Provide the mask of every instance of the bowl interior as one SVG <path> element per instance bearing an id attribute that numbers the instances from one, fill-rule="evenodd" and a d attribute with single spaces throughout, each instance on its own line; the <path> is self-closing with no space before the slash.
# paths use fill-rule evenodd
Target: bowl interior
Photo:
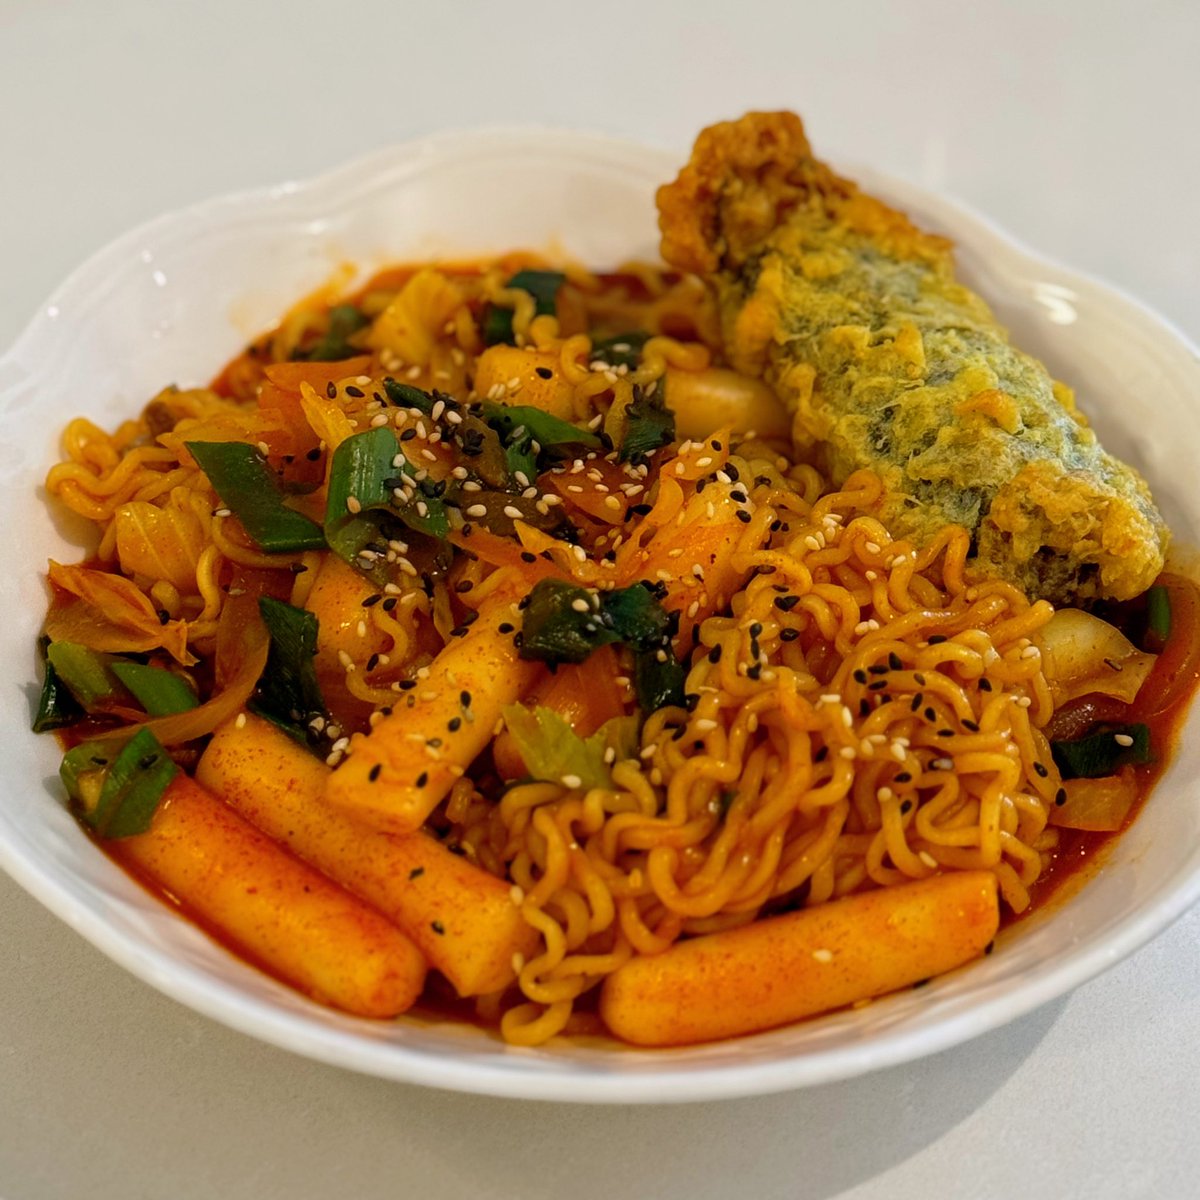
<path id="1" fill-rule="evenodd" d="M 596 1101 L 695 1099 L 754 1093 L 835 1079 L 931 1052 L 1015 1017 L 1087 978 L 1150 938 L 1196 899 L 1200 886 L 1200 812 L 1192 781 L 1200 776 L 1200 712 L 1189 721 L 1174 762 L 1141 817 L 1110 853 L 1106 866 L 1077 895 L 1011 931 L 993 956 L 921 989 L 769 1034 L 691 1049 L 645 1052 L 596 1042 L 514 1051 L 476 1029 L 423 1017 L 373 1024 L 319 1008 L 242 964 L 136 887 L 86 840 L 61 805 L 54 740 L 29 733 L 47 557 L 79 558 L 81 529 L 48 511 L 41 485 L 63 423 L 76 413 L 113 426 L 167 383 L 202 384 L 253 334 L 348 262 L 364 273 L 390 262 L 529 247 L 564 253 L 597 267 L 657 255 L 653 188 L 675 172 L 677 157 L 596 137 L 526 130 L 449 135 L 389 150 L 315 181 L 227 198 L 155 221 L 99 252 L 59 289 L 0 364 L 0 508 L 13 564 L 0 578 L 3 608 L 0 704 L 8 763 L 0 804 L 0 862 L 17 880 L 98 947 L 161 990 L 237 1028 L 300 1052 L 378 1075 L 501 1095 Z M 1200 546 L 1200 493 L 1191 483 L 1200 443 L 1193 397 L 1200 391 L 1200 364 L 1187 342 L 1137 304 L 1023 251 L 978 218 L 910 186 L 859 169 L 863 183 L 958 242 L 963 273 L 991 302 L 1016 339 L 1072 384 L 1107 445 L 1146 473 L 1180 543 Z"/>

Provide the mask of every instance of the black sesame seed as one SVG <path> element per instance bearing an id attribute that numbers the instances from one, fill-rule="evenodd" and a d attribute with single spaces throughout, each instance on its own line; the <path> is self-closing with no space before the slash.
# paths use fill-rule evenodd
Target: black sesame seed
<path id="1" fill-rule="evenodd" d="M 714 665 L 720 662 L 723 651 L 723 645 L 719 642 L 710 649 L 708 656 L 708 661 Z"/>
<path id="2" fill-rule="evenodd" d="M 992 683 L 985 677 L 979 679 L 979 689 L 985 692 L 991 692 L 993 689 Z"/>
<path id="3" fill-rule="evenodd" d="M 953 729 L 944 728 L 936 731 L 936 736 L 943 738 L 951 737 L 955 735 Z"/>
<path id="4" fill-rule="evenodd" d="M 471 591 L 474 585 L 472 580 L 462 580 L 455 584 L 455 593 L 464 594 Z"/>
<path id="5" fill-rule="evenodd" d="M 551 369 L 543 366 L 540 366 L 535 369 L 535 373 L 541 378 L 545 380 L 549 380 L 553 377 L 553 373 Z"/>
<path id="6" fill-rule="evenodd" d="M 513 632 L 515 627 L 511 623 L 503 622 L 498 627 L 498 632 L 502 634 L 507 634 Z"/>
<path id="7" fill-rule="evenodd" d="M 894 781 L 898 783 L 906 783 L 912 781 L 912 775 L 907 772 L 901 772 L 894 776 Z"/>
<path id="8" fill-rule="evenodd" d="M 308 461 L 315 462 L 321 458 L 323 451 L 318 447 L 314 447 L 307 452 L 305 456 Z"/>
<path id="9" fill-rule="evenodd" d="M 780 631 L 779 637 L 782 642 L 790 642 L 796 640 L 799 636 L 799 631 L 793 628 L 786 628 Z"/>
<path id="10" fill-rule="evenodd" d="M 441 936 L 445 934 L 445 929 L 443 924 L 437 920 L 431 921 L 431 928 L 435 934 Z"/>
<path id="11" fill-rule="evenodd" d="M 380 777 L 382 770 L 382 763 L 376 763 L 369 769 L 368 777 L 370 782 L 376 782 Z"/>
<path id="12" fill-rule="evenodd" d="M 980 726 L 975 721 L 967 719 L 962 720 L 962 726 L 972 732 L 980 732 Z"/>
<path id="13" fill-rule="evenodd" d="M 931 721 L 936 721 L 937 717 L 937 711 L 931 706 L 924 709 L 924 715 L 927 720 Z"/>
<path id="14" fill-rule="evenodd" d="M 425 867 L 419 866 L 410 870 L 408 877 L 410 881 L 417 879 L 425 873 Z"/>
<path id="15" fill-rule="evenodd" d="M 416 432 L 415 428 L 409 428 L 404 430 L 403 430 L 399 436 L 399 441 L 404 442 L 409 441 L 416 437 Z"/>
<path id="16" fill-rule="evenodd" d="M 347 395 L 356 398 L 363 398 L 365 394 L 361 389 L 353 385 L 349 385 L 345 389 Z"/>
<path id="17" fill-rule="evenodd" d="M 913 802 L 906 798 L 902 803 L 899 810 L 902 815 L 908 815 L 906 814 L 913 809 Z"/>
<path id="18" fill-rule="evenodd" d="M 370 607 L 376 604 L 383 598 L 381 593 L 375 593 L 365 598 L 362 602 L 362 607 Z"/>
<path id="19" fill-rule="evenodd" d="M 860 717 L 864 718 L 870 715 L 872 708 L 870 702 L 864 698 L 865 699 L 860 700 L 859 709 Z"/>
<path id="20" fill-rule="evenodd" d="M 462 721 L 460 717 L 454 716 L 448 723 L 448 730 L 451 732 L 457 732 L 462 725 Z"/>
<path id="21" fill-rule="evenodd" d="M 799 603 L 800 597 L 796 595 L 786 595 L 778 597 L 774 600 L 774 606 L 782 611 L 786 612 L 791 610 Z"/>
<path id="22" fill-rule="evenodd" d="M 417 686 L 416 680 L 410 679 L 404 679 L 399 682 L 399 687 L 401 691 L 409 691 L 413 689 Z"/>
<path id="23" fill-rule="evenodd" d="M 868 685 L 868 691 L 880 691 L 888 686 L 888 682 L 882 679 L 874 681 Z"/>
<path id="24" fill-rule="evenodd" d="M 331 381 L 327 383 L 326 392 L 328 398 L 333 399 L 337 397 L 337 388 L 334 382 Z"/>
<path id="25" fill-rule="evenodd" d="M 369 673 L 373 672 L 379 664 L 379 653 L 373 653 L 369 658 L 366 664 L 366 672 Z"/>
<path id="26" fill-rule="evenodd" d="M 466 690 L 462 690 L 460 693 L 460 702 L 463 708 L 470 708 L 472 701 L 472 695 L 470 691 Z"/>
<path id="27" fill-rule="evenodd" d="M 829 751 L 828 746 L 822 745 L 817 750 L 813 757 L 814 764 L 823 762 L 828 756 Z"/>
<path id="28" fill-rule="evenodd" d="M 527 551 L 523 551 L 520 556 L 522 561 L 528 563 L 532 563 L 536 562 L 536 555 Z"/>
<path id="29" fill-rule="evenodd" d="M 1060 787 L 1057 792 L 1055 798 L 1055 805 L 1061 807 L 1066 803 L 1067 795 L 1065 788 Z"/>
<path id="30" fill-rule="evenodd" d="M 418 775 L 414 785 L 418 788 L 424 788 L 428 782 L 428 772 L 423 772 Z"/>
<path id="31" fill-rule="evenodd" d="M 1044 778 L 1048 777 L 1049 772 L 1045 766 L 1040 762 L 1034 762 L 1033 769 L 1038 776 Z"/>
<path id="32" fill-rule="evenodd" d="M 750 523 L 752 519 L 751 514 L 743 510 L 739 510 L 735 515 L 742 523 Z"/>
<path id="33" fill-rule="evenodd" d="M 856 669 L 853 673 L 853 679 L 860 684 L 866 684 L 868 680 L 868 674 L 862 669 Z"/>
<path id="34" fill-rule="evenodd" d="M 385 598 L 382 604 L 382 609 L 387 612 L 391 612 L 396 606 L 398 602 L 398 597 L 392 596 Z"/>
<path id="35" fill-rule="evenodd" d="M 929 636 L 928 641 L 928 645 L 935 645 L 943 643 L 948 640 L 945 636 L 938 634 Z"/>
<path id="36" fill-rule="evenodd" d="M 889 667 L 894 671 L 898 671 L 903 669 L 903 662 L 899 656 L 894 652 L 889 653 L 888 662 Z"/>

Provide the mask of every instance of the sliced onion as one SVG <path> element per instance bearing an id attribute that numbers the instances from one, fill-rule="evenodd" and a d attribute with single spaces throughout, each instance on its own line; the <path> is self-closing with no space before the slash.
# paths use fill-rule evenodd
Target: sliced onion
<path id="1" fill-rule="evenodd" d="M 1092 694 L 1114 697 L 1130 705 L 1155 665 L 1156 656 L 1141 652 L 1114 626 L 1090 614 L 1074 608 L 1059 609 L 1035 638 L 1043 657 L 1043 668 L 1057 707 L 1080 696 Z"/>
<path id="2" fill-rule="evenodd" d="M 1113 832 L 1122 828 L 1137 797 L 1137 782 L 1134 770 L 1126 766 L 1116 775 L 1093 778 L 1080 778 L 1067 781 L 1062 784 L 1066 797 L 1064 803 L 1051 808 L 1049 823 L 1059 827 L 1098 832 Z"/>

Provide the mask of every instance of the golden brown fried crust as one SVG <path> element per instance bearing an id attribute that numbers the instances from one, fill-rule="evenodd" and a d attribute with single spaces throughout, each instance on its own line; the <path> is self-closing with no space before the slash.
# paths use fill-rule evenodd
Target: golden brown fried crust
<path id="1" fill-rule="evenodd" d="M 699 134 L 690 159 L 674 181 L 659 188 L 657 195 L 663 259 L 682 270 L 708 275 L 720 269 L 735 272 L 795 207 L 804 206 L 832 220 L 886 243 L 891 252 L 906 257 L 947 258 L 950 245 L 946 239 L 920 231 L 903 214 L 860 192 L 854 183 L 840 176 L 814 157 L 800 118 L 792 112 L 750 112 L 738 120 L 711 125 Z"/>

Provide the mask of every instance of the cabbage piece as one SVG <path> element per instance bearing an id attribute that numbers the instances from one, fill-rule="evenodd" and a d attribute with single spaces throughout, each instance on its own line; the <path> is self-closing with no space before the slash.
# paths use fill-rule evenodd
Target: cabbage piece
<path id="1" fill-rule="evenodd" d="M 1067 828 L 1097 832 L 1114 832 L 1122 827 L 1137 797 L 1137 781 L 1133 768 L 1127 766 L 1115 775 L 1093 778 L 1079 778 L 1064 782 L 1060 796 L 1061 802 L 1051 809 L 1049 819 L 1051 825 Z"/>
<path id="2" fill-rule="evenodd" d="M 518 704 L 503 708 L 504 720 L 516 744 L 527 770 L 532 778 L 586 788 L 613 786 L 608 757 L 614 762 L 634 757 L 637 747 L 637 717 L 628 716 L 610 719 L 588 738 L 581 738 L 564 719 L 551 709 L 540 706 L 532 710 Z"/>
<path id="3" fill-rule="evenodd" d="M 1111 696 L 1131 704 L 1155 664 L 1156 656 L 1139 651 L 1118 629 L 1097 617 L 1078 609 L 1064 608 L 1058 610 L 1047 624 L 1034 638 L 1042 653 L 1044 671 L 1057 707 L 1080 696 L 1091 694 Z"/>

